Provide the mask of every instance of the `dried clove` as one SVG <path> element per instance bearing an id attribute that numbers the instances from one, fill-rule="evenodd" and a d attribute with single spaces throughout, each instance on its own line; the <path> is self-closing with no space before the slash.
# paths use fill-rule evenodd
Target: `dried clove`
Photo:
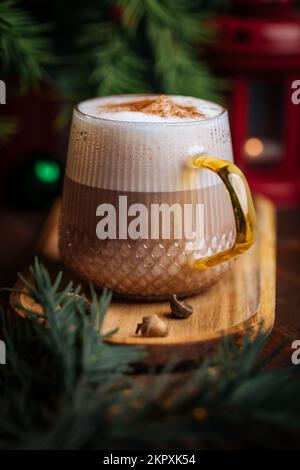
<path id="1" fill-rule="evenodd" d="M 166 323 L 161 320 L 156 314 L 148 316 L 144 317 L 143 316 L 143 321 L 137 325 L 136 332 L 134 333 L 138 334 L 140 331 L 143 337 L 163 337 L 167 335 L 168 329 Z"/>
<path id="2" fill-rule="evenodd" d="M 175 318 L 184 319 L 188 318 L 193 312 L 193 307 L 189 304 L 183 301 L 179 301 L 177 298 L 176 294 L 173 294 L 170 300 L 171 316 Z"/>

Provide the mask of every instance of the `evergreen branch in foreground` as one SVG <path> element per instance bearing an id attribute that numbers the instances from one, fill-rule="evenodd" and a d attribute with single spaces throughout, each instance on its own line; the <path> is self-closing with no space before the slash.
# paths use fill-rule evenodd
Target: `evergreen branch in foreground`
<path id="1" fill-rule="evenodd" d="M 111 296 L 105 290 L 100 297 L 92 290 L 89 310 L 83 297 L 74 297 L 81 287 L 74 289 L 70 283 L 65 289 L 60 288 L 62 275 L 51 281 L 47 270 L 36 260 L 31 270 L 32 282 L 24 280 L 30 296 L 43 305 L 45 320 L 42 324 L 31 312 L 24 312 L 31 321 L 12 322 L 10 316 L 2 311 L 0 328 L 7 346 L 7 365 L 0 367 L 0 448 L 66 449 L 152 449 L 257 447 L 262 448 L 291 448 L 300 446 L 299 366 L 283 369 L 264 370 L 271 357 L 259 360 L 267 335 L 260 333 L 253 341 L 246 337 L 239 348 L 233 338 L 223 338 L 214 354 L 203 361 L 198 368 L 182 374 L 170 373 L 173 366 L 169 364 L 159 373 L 138 378 L 127 375 L 132 369 L 130 364 L 141 359 L 144 353 L 134 347 L 109 345 L 98 332 Z"/>

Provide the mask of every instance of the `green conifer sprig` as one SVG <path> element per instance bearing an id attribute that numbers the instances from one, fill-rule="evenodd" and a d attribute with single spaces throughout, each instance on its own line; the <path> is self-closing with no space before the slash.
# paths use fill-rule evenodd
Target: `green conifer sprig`
<path id="1" fill-rule="evenodd" d="M 275 352 L 260 359 L 267 335 L 261 333 L 253 340 L 246 336 L 242 344 L 238 346 L 233 338 L 223 338 L 214 354 L 206 359 L 196 368 L 181 374 L 171 373 L 175 363 L 167 365 L 162 371 L 141 377 L 129 375 L 133 371 L 131 363 L 142 360 L 145 353 L 135 347 L 110 345 L 99 332 L 110 298 L 109 293 L 105 291 L 99 296 L 91 288 L 91 306 L 88 310 L 83 298 L 74 297 L 81 287 L 73 288 L 72 284 L 61 288 L 61 273 L 53 282 L 44 267 L 36 260 L 31 270 L 31 283 L 24 280 L 29 294 L 43 306 L 45 322 L 41 323 L 33 312 L 24 312 L 28 320 L 15 320 L 10 313 L 0 312 L 0 330 L 7 347 L 7 364 L 0 367 L 0 449 L 14 448 L 39 449 L 152 449 L 256 447 L 265 448 L 291 448 L 300 446 L 300 387 L 299 366 L 283 369 L 265 369 Z"/>
<path id="2" fill-rule="evenodd" d="M 17 87 L 7 82 L 7 93 L 10 92 L 12 87 L 17 89 L 23 91 L 38 84 L 46 75 L 45 67 L 55 62 L 53 53 L 52 53 L 49 40 L 46 35 L 50 30 L 49 26 L 39 24 L 33 19 L 31 15 L 20 6 L 18 1 L 12 0 L 5 0 L 0 2 L 0 68 L 1 72 L 0 79 L 5 79 L 17 73 L 19 80 Z M 17 132 L 18 123 L 16 118 L 0 116 L 0 141 L 2 145 L 8 142 L 13 135 Z"/>
<path id="3" fill-rule="evenodd" d="M 1 150 L 1 146 L 6 144 L 12 136 L 16 133 L 18 128 L 17 124 L 15 120 L 11 118 L 0 116 L 0 148 Z"/>
<path id="4" fill-rule="evenodd" d="M 102 10 L 96 2 L 84 16 L 83 22 L 85 26 L 80 42 L 85 51 L 89 50 L 88 61 L 92 69 L 89 79 L 92 88 L 99 95 L 115 94 L 119 93 L 150 92 L 191 95 L 209 99 L 216 99 L 221 81 L 215 78 L 201 59 L 201 49 L 211 41 L 213 36 L 213 31 L 206 21 L 210 9 L 196 1 L 181 2 L 183 0 L 174 0 L 171 5 L 167 0 L 116 0 L 107 6 L 107 2 L 102 3 Z"/>

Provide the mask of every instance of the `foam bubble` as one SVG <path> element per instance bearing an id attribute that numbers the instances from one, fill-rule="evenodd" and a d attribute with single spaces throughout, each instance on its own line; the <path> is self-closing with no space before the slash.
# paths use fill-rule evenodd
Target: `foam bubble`
<path id="1" fill-rule="evenodd" d="M 79 110 L 83 113 L 89 116 L 103 119 L 127 122 L 163 122 L 167 123 L 186 122 L 204 120 L 217 116 L 222 113 L 223 108 L 215 103 L 188 96 L 175 96 L 175 95 L 164 97 L 152 95 L 123 95 L 119 96 L 92 99 L 85 101 L 79 104 Z M 137 104 L 151 99 L 154 103 L 150 106 L 146 106 L 141 110 L 132 110 L 132 104 Z M 181 113 L 177 111 L 185 107 L 188 109 L 193 109 L 193 112 Z"/>

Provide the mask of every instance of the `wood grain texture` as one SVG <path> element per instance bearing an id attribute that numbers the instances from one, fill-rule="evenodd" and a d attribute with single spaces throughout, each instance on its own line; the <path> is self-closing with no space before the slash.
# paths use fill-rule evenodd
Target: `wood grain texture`
<path id="1" fill-rule="evenodd" d="M 145 362 L 153 364 L 163 364 L 173 358 L 180 362 L 197 361 L 206 353 L 214 348 L 218 339 L 224 335 L 235 335 L 240 336 L 249 329 L 254 335 L 260 326 L 266 331 L 271 331 L 274 321 L 275 299 L 275 214 L 273 205 L 264 198 L 256 198 L 259 231 L 256 243 L 249 251 L 237 259 L 231 271 L 226 274 L 217 284 L 202 294 L 186 299 L 194 308 L 194 313 L 186 320 L 172 319 L 169 314 L 169 302 L 144 303 L 137 302 L 113 301 L 104 320 L 103 333 L 118 327 L 118 332 L 108 340 L 116 344 L 130 344 L 145 346 L 148 354 Z M 59 255 L 57 247 L 57 226 L 59 214 L 59 204 L 56 204 L 49 218 L 39 244 L 40 251 L 45 256 L 55 261 L 59 261 Z M 164 338 L 146 338 L 135 334 L 137 323 L 141 323 L 142 317 L 151 314 L 158 314 L 168 325 L 168 335 Z M 40 306 L 34 304 L 25 291 L 22 295 L 12 294 L 10 301 L 17 312 L 22 315 L 21 310 L 15 307 L 18 303 L 41 314 Z"/>

